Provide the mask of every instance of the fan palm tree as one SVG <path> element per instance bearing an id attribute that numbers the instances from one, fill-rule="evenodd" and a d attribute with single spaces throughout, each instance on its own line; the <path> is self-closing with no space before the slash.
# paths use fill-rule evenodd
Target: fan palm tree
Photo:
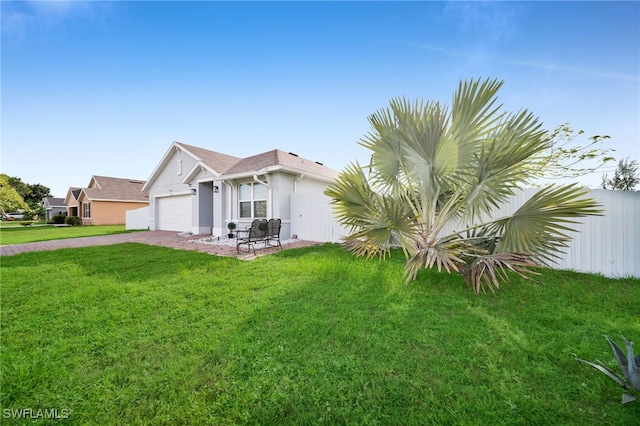
<path id="1" fill-rule="evenodd" d="M 372 129 L 361 141 L 361 145 L 372 151 L 370 165 L 362 166 L 356 162 L 347 166 L 325 192 L 331 198 L 338 220 L 351 231 L 344 242 L 355 255 L 385 257 L 393 246 L 401 247 L 407 258 L 405 272 L 408 280 L 413 280 L 420 269 L 433 267 L 461 273 L 476 292 L 497 289 L 509 270 L 527 278 L 534 272 L 530 268 L 543 265 L 557 256 L 568 240 L 568 226 L 581 216 L 602 214 L 595 201 L 583 196 L 589 191 L 573 185 L 550 186 L 541 190 L 514 213 L 506 217 L 492 218 L 492 212 L 519 188 L 538 176 L 552 140 L 537 118 L 526 110 L 515 113 L 503 112 L 497 103 L 497 93 L 503 82 L 489 79 L 461 82 L 454 96 L 450 110 L 437 102 L 409 101 L 402 98 L 391 99 L 389 108 L 378 111 L 369 118 Z M 450 231 L 451 223 L 456 223 L 457 231 Z"/>

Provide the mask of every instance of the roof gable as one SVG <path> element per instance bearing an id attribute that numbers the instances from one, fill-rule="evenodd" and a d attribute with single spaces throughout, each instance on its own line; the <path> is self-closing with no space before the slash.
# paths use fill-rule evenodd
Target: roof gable
<path id="1" fill-rule="evenodd" d="M 143 189 L 147 191 L 168 165 L 171 159 L 176 152 L 183 152 L 192 157 L 198 163 L 217 174 L 222 174 L 233 165 L 240 160 L 240 158 L 197 147 L 179 142 L 174 141 L 148 179 Z"/>
<path id="2" fill-rule="evenodd" d="M 71 200 L 77 201 L 79 197 L 82 188 L 70 187 L 65 197 L 64 202 L 65 205 L 69 205 Z"/>
<path id="3" fill-rule="evenodd" d="M 83 188 L 82 192 L 87 199 L 94 200 L 133 201 L 140 202 L 148 202 L 148 192 L 142 190 L 145 181 L 133 179 L 108 177 L 102 176 L 93 176 L 90 184 L 95 184 L 87 188 Z"/>
<path id="4" fill-rule="evenodd" d="M 181 143 L 177 144 L 194 154 L 197 159 L 201 161 L 211 169 L 221 174 L 225 173 L 230 168 L 242 159 L 237 157 L 189 145 Z"/>

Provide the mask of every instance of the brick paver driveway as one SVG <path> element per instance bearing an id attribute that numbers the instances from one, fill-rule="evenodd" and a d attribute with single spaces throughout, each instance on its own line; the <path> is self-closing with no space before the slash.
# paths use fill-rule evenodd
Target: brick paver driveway
<path id="1" fill-rule="evenodd" d="M 8 256 L 26 252 L 36 251 L 55 250 L 65 248 L 73 248 L 117 244 L 129 242 L 160 246 L 178 249 L 199 251 L 215 255 L 233 256 L 248 260 L 257 257 L 250 253 L 237 253 L 235 247 L 227 245 L 216 245 L 197 243 L 191 240 L 203 238 L 203 236 L 191 237 L 179 237 L 176 232 L 168 231 L 142 231 L 130 233 L 76 238 L 0 246 L 0 256 Z M 291 248 L 309 246 L 317 243 L 301 240 L 284 244 L 284 248 Z M 274 248 L 257 249 L 257 256 L 273 253 L 278 250 Z"/>

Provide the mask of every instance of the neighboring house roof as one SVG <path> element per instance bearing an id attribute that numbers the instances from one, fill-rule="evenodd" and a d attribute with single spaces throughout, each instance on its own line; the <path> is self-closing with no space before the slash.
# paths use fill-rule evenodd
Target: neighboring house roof
<path id="1" fill-rule="evenodd" d="M 189 155 L 197 161 L 195 167 L 185 175 L 183 182 L 186 183 L 196 175 L 199 169 L 209 170 L 221 180 L 230 180 L 280 170 L 292 173 L 309 175 L 322 180 L 330 181 L 338 176 L 338 172 L 325 166 L 320 163 L 302 158 L 295 154 L 276 149 L 245 158 L 240 158 L 178 142 L 173 143 L 149 178 L 143 189 L 147 191 L 167 165 L 174 152 L 181 151 Z"/>
<path id="2" fill-rule="evenodd" d="M 108 177 L 102 176 L 92 176 L 91 180 L 88 187 L 81 190 L 89 200 L 100 201 L 119 201 L 142 202 L 148 202 L 148 192 L 142 191 L 145 181 L 133 179 Z"/>
<path id="3" fill-rule="evenodd" d="M 77 201 L 79 197 L 82 188 L 70 187 L 64 200 L 64 205 L 69 205 L 72 198 L 75 201 Z"/>
<path id="4" fill-rule="evenodd" d="M 43 206 L 52 208 L 57 207 L 65 208 L 66 207 L 65 203 L 65 199 L 63 198 L 45 197 L 43 202 Z"/>

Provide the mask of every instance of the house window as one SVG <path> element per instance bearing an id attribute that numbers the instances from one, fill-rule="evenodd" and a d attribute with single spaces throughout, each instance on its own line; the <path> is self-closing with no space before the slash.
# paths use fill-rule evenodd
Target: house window
<path id="1" fill-rule="evenodd" d="M 267 218 L 267 205 L 268 189 L 265 185 L 257 183 L 244 183 L 239 186 L 239 202 L 240 218 Z"/>
<path id="2" fill-rule="evenodd" d="M 89 203 L 83 203 L 83 217 L 86 218 L 91 218 L 91 204 Z"/>

